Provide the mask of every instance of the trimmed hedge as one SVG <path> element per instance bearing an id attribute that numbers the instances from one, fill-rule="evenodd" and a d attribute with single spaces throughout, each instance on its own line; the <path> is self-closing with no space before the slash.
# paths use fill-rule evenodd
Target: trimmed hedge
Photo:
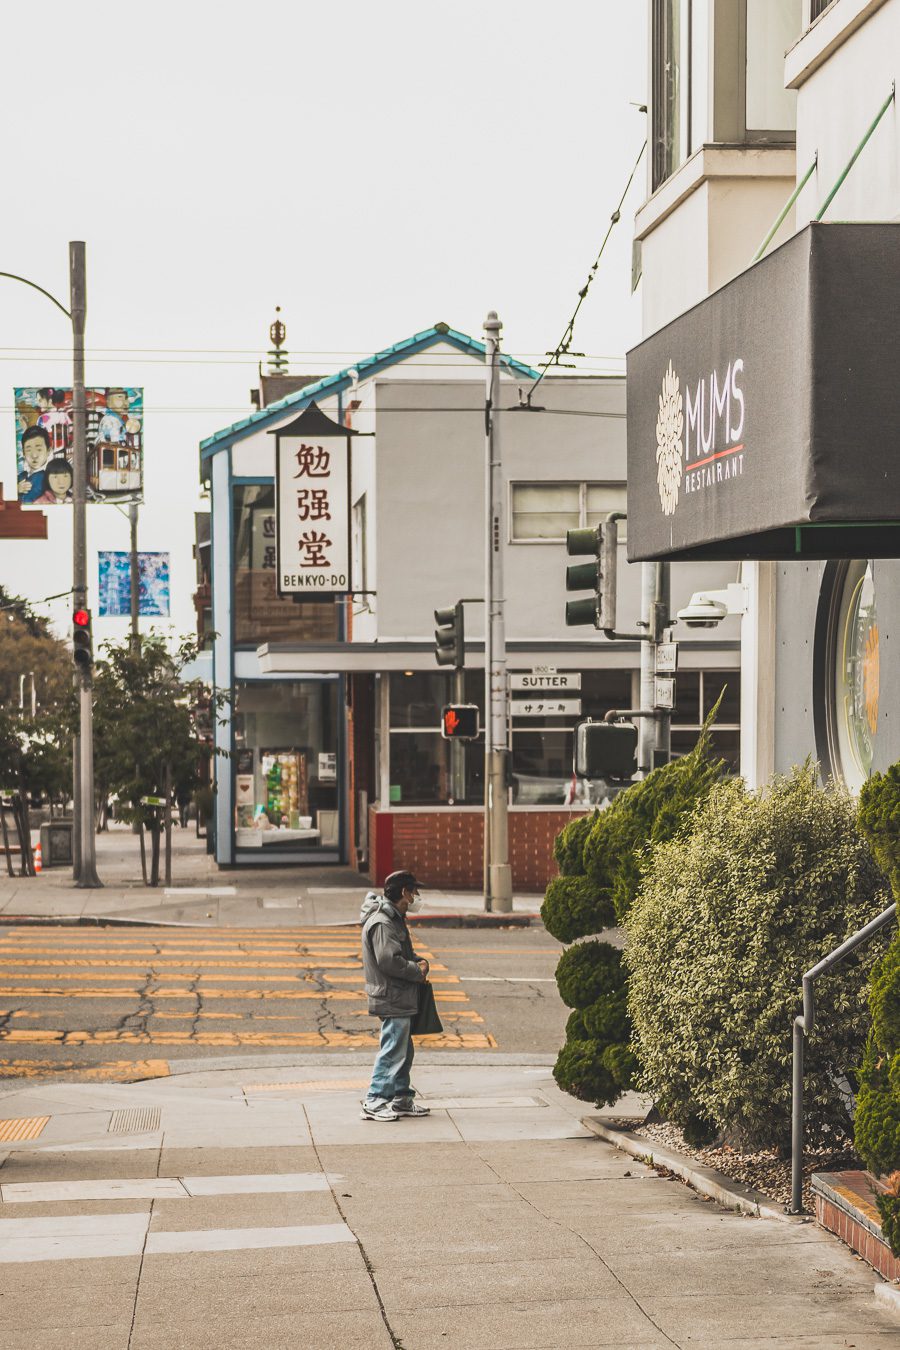
<path id="1" fill-rule="evenodd" d="M 740 780 L 718 784 L 694 814 L 688 831 L 654 850 L 627 925 L 628 1001 L 643 1084 L 672 1120 L 702 1134 L 713 1128 L 754 1147 L 788 1148 L 790 1136 L 792 1022 L 798 1010 L 802 973 L 884 908 L 888 896 L 884 878 L 858 827 L 852 799 L 840 788 L 819 786 L 814 767 L 808 764 L 757 793 L 748 792 Z M 866 1039 L 865 979 L 878 947 L 872 944 L 849 958 L 816 985 L 817 1018 L 806 1056 L 806 1107 L 808 1139 L 821 1145 L 852 1133 L 841 1079 L 859 1063 Z"/>
<path id="2" fill-rule="evenodd" d="M 561 956 L 556 969 L 556 978 L 561 998 L 567 1006 L 580 1010 L 587 1009 L 600 998 L 623 988 L 625 979 L 621 952 L 606 942 L 596 941 L 586 941 L 570 946 Z"/>
<path id="3" fill-rule="evenodd" d="M 583 875 L 562 875 L 552 879 L 548 885 L 541 910 L 542 921 L 549 932 L 560 941 L 567 943 L 615 924 L 615 914 L 611 896 L 598 897 L 593 884 L 589 878 Z"/>

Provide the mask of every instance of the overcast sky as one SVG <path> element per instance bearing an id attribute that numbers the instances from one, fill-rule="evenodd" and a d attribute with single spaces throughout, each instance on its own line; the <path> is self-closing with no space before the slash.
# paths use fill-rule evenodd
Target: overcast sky
<path id="1" fill-rule="evenodd" d="M 95 0 L 33 0 L 29 6 L 2 6 L 4 74 L 0 92 L 7 190 L 0 249 L 0 269 L 26 275 L 67 302 L 67 242 L 86 240 L 88 269 L 87 384 L 145 386 L 145 490 L 140 547 L 172 553 L 173 625 L 179 633 L 193 629 L 193 512 L 203 506 L 198 489 L 197 442 L 246 413 L 276 304 L 282 305 L 294 370 L 326 373 L 441 320 L 478 338 L 487 309 L 499 310 L 507 350 L 532 361 L 557 344 L 645 135 L 646 61 L 644 0 L 490 0 L 392 0 L 323 4 L 300 0 L 156 0 L 152 6 Z M 15 496 L 13 387 L 71 383 L 70 332 L 65 317 L 34 292 L 0 278 L 0 457 L 5 496 Z M 639 313 L 630 291 L 632 219 L 647 185 L 642 165 L 580 318 L 575 343 L 590 371 L 623 369 L 622 356 L 639 337 Z M 0 581 L 34 601 L 71 586 L 71 509 L 49 507 L 49 542 L 0 542 Z M 96 608 L 96 550 L 127 547 L 128 523 L 114 506 L 88 508 L 89 583 Z M 123 633 L 126 621 L 94 621 L 98 639 Z M 70 604 L 43 607 L 66 632 Z"/>

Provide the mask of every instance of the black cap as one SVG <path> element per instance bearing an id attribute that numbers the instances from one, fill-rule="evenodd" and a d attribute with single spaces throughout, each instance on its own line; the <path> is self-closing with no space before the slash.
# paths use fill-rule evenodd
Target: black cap
<path id="1" fill-rule="evenodd" d="M 401 898 L 403 890 L 407 889 L 414 892 L 418 890 L 418 883 L 413 873 L 407 870 L 399 870 L 392 873 L 384 880 L 384 896 L 389 900 L 396 900 Z"/>

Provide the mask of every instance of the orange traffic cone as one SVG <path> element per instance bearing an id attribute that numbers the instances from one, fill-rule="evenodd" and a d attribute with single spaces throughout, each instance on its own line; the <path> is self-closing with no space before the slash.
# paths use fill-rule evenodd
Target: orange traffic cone
<path id="1" fill-rule="evenodd" d="M 34 848 L 33 854 L 34 858 L 35 874 L 40 874 L 42 871 L 42 852 L 40 842 Z"/>

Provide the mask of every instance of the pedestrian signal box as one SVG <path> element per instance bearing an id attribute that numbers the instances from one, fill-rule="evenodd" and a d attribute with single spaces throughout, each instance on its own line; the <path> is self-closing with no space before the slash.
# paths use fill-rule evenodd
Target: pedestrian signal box
<path id="1" fill-rule="evenodd" d="M 637 768 L 636 754 L 638 737 L 637 727 L 631 722 L 612 723 L 584 721 L 575 726 L 575 742 L 574 771 L 578 777 L 621 781 L 631 779 Z"/>
<path id="2" fill-rule="evenodd" d="M 441 733 L 444 739 L 470 741 L 477 739 L 479 732 L 479 710 L 476 704 L 467 705 L 451 705 L 443 707 L 441 717 Z"/>
<path id="3" fill-rule="evenodd" d="M 91 628 L 91 615 L 89 609 L 79 608 L 73 612 L 73 657 L 75 664 L 86 668 L 91 666 L 93 661 L 92 635 Z"/>

